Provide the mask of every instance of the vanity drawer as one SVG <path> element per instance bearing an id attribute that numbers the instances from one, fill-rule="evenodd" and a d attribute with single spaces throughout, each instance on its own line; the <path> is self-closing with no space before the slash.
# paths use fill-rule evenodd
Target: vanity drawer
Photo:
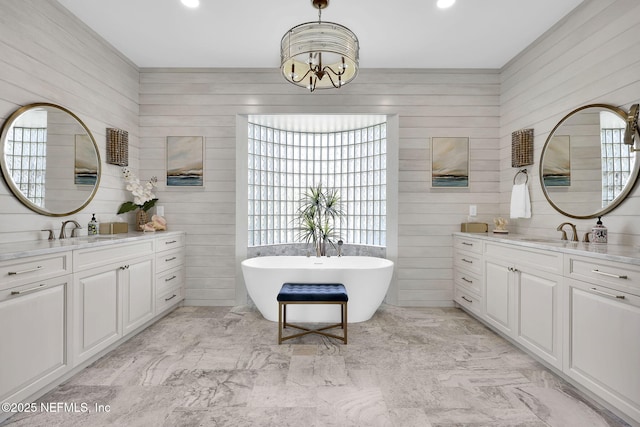
<path id="1" fill-rule="evenodd" d="M 482 257 L 473 253 L 458 251 L 457 249 L 454 253 L 454 264 L 457 269 L 463 269 L 475 274 L 482 275 Z"/>
<path id="2" fill-rule="evenodd" d="M 150 239 L 132 243 L 103 246 L 96 248 L 81 249 L 74 251 L 74 258 L 75 270 L 79 271 L 103 265 L 107 263 L 113 263 L 147 255 L 152 255 L 154 252 L 154 241 Z"/>
<path id="3" fill-rule="evenodd" d="M 504 245 L 496 243 L 487 243 L 485 247 L 485 256 L 493 257 L 494 259 L 507 260 L 518 266 L 525 266 L 534 268 L 538 270 L 561 275 L 563 272 L 563 255 L 559 252 L 531 249 L 518 249 L 511 245 Z"/>
<path id="4" fill-rule="evenodd" d="M 460 286 L 465 288 L 479 295 L 483 294 L 482 293 L 482 282 L 481 275 L 477 275 L 463 270 L 455 269 L 454 272 L 454 278 L 456 286 Z"/>
<path id="5" fill-rule="evenodd" d="M 594 258 L 574 256 L 567 256 L 566 267 L 566 275 L 571 278 L 587 282 L 598 285 L 606 285 L 622 291 L 628 292 L 635 295 L 640 295 L 640 267 L 629 264 L 620 263 L 612 261 L 602 261 Z"/>
<path id="6" fill-rule="evenodd" d="M 475 253 L 482 254 L 482 241 L 476 239 L 463 237 L 459 236 L 454 236 L 454 248 L 457 250 L 461 250 Z"/>
<path id="7" fill-rule="evenodd" d="M 7 289 L 29 283 L 68 274 L 72 272 L 72 252 L 61 252 L 53 254 L 23 258 L 14 260 L 0 262 L 0 289 Z"/>
<path id="8" fill-rule="evenodd" d="M 156 270 L 158 273 L 184 265 L 184 258 L 185 254 L 183 249 L 179 249 L 175 251 L 168 251 L 156 254 Z"/>
<path id="9" fill-rule="evenodd" d="M 156 300 L 156 309 L 155 313 L 158 314 L 164 311 L 173 306 L 179 302 L 184 299 L 184 289 L 179 285 L 173 287 L 169 289 L 164 293 L 158 296 Z"/>
<path id="10" fill-rule="evenodd" d="M 185 245 L 185 234 L 175 234 L 174 235 L 163 237 L 157 239 L 157 243 L 156 252 L 160 252 L 184 247 Z"/>
<path id="11" fill-rule="evenodd" d="M 454 293 L 454 299 L 456 302 L 467 310 L 479 316 L 481 316 L 482 299 L 478 296 L 472 292 L 468 292 L 464 289 L 456 287 Z"/>
<path id="12" fill-rule="evenodd" d="M 184 268 L 180 267 L 179 268 L 173 269 L 163 273 L 156 276 L 156 295 L 161 295 L 167 292 L 174 287 L 183 285 L 184 281 Z"/>

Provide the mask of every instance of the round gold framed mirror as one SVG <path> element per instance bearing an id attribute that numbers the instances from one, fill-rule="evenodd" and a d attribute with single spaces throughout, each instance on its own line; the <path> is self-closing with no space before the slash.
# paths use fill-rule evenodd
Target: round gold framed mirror
<path id="1" fill-rule="evenodd" d="M 93 136 L 87 127 L 77 116 L 67 109 L 58 105 L 47 103 L 35 103 L 19 108 L 4 123 L 0 136 L 0 165 L 3 176 L 10 190 L 28 208 L 43 215 L 54 216 L 67 216 L 79 211 L 89 204 L 95 195 L 99 186 L 101 171 L 101 163 L 99 151 Z"/>
<path id="2" fill-rule="evenodd" d="M 636 158 L 636 153 L 624 142 L 627 123 L 627 112 L 617 107 L 604 104 L 589 104 L 576 109 L 565 116 L 552 130 L 542 150 L 539 173 L 543 193 L 552 207 L 562 214 L 572 218 L 585 219 L 602 216 L 617 207 L 628 195 L 636 182 L 640 165 Z"/>

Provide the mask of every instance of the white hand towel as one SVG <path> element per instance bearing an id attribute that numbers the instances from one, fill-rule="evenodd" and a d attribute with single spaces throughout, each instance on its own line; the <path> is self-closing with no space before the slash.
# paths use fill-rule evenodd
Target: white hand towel
<path id="1" fill-rule="evenodd" d="M 527 183 L 522 184 L 514 184 L 512 191 L 511 199 L 510 218 L 531 218 L 531 209 L 528 188 Z"/>

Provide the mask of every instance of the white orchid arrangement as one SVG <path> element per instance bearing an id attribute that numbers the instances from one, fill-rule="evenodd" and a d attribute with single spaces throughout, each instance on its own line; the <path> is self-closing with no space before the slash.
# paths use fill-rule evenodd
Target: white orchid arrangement
<path id="1" fill-rule="evenodd" d="M 129 212 L 139 208 L 146 211 L 153 207 L 158 200 L 152 190 L 157 186 L 157 177 L 153 177 L 148 181 L 142 184 L 139 179 L 132 171 L 127 168 L 123 168 L 122 171 L 124 179 L 126 183 L 126 189 L 131 192 L 134 198 L 133 202 L 129 201 L 122 204 L 118 210 L 118 214 Z"/>

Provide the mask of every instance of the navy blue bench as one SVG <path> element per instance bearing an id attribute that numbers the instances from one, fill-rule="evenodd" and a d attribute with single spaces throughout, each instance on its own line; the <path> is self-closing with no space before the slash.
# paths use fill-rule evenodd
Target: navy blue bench
<path id="1" fill-rule="evenodd" d="M 284 283 L 277 297 L 279 304 L 279 318 L 278 322 L 279 326 L 278 339 L 279 344 L 286 340 L 295 338 L 313 333 L 329 337 L 338 339 L 347 344 L 347 307 L 348 297 L 346 289 L 343 284 L 335 283 Z M 341 322 L 317 329 L 311 329 L 298 325 L 288 323 L 286 319 L 286 309 L 288 304 L 341 304 Z M 296 334 L 284 337 L 283 330 L 287 327 L 292 327 L 304 331 Z M 343 336 L 335 335 L 324 331 L 341 326 L 343 330 Z"/>

